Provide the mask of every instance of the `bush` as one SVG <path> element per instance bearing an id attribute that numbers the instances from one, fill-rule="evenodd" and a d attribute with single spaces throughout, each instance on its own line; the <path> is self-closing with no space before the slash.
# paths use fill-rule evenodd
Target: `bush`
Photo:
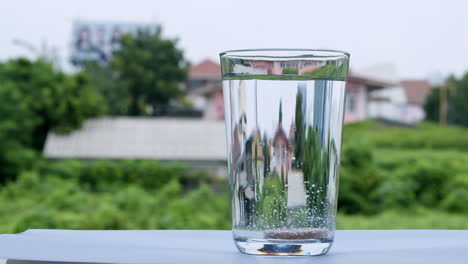
<path id="1" fill-rule="evenodd" d="M 340 210 L 345 213 L 358 213 L 371 214 L 381 210 L 380 203 L 377 191 L 383 180 L 381 173 L 375 165 L 370 145 L 355 143 L 344 146 L 342 157 L 342 168 L 340 174 L 340 183 L 338 200 L 338 205 Z"/>
<path id="2" fill-rule="evenodd" d="M 449 208 L 449 203 L 445 201 L 450 196 L 454 196 L 453 192 L 460 186 L 464 186 L 461 180 L 468 170 L 468 156 L 462 152 L 454 151 L 403 151 L 390 150 L 386 151 L 379 151 L 377 157 L 377 165 L 385 175 L 385 179 L 379 191 L 380 198 L 384 205 L 389 208 L 402 208 L 414 206 L 424 206 L 428 208 L 442 208 L 446 210 Z M 457 200 L 452 197 L 452 201 Z"/>
<path id="3" fill-rule="evenodd" d="M 378 149 L 382 148 L 403 149 L 443 149 L 468 150 L 468 129 L 456 126 L 441 126 L 435 123 L 428 122 L 424 122 L 413 127 L 388 127 L 381 125 L 374 121 L 365 121 L 346 125 L 343 132 L 343 143 L 353 142 L 357 140 L 364 140 L 371 144 Z"/>
<path id="4" fill-rule="evenodd" d="M 43 163 L 38 169 L 41 175 L 53 175 L 65 179 L 77 179 L 81 185 L 94 191 L 105 191 L 118 190 L 130 183 L 139 185 L 148 190 L 161 188 L 172 180 L 178 180 L 186 182 L 197 182 L 201 181 L 206 182 L 216 181 L 211 177 L 206 177 L 206 174 L 195 171 L 190 173 L 183 164 L 177 163 L 161 164 L 161 162 L 152 160 L 118 160 L 82 161 L 69 159 L 71 160 L 52 161 Z"/>
<path id="5" fill-rule="evenodd" d="M 441 126 L 437 124 L 426 122 L 427 123 L 422 123 L 413 128 L 390 128 L 373 133 L 371 139 L 376 147 L 385 148 L 416 149 L 445 149 L 468 150 L 468 130 L 465 128 L 454 126 Z"/>
<path id="6" fill-rule="evenodd" d="M 461 175 L 465 175 L 468 170 L 468 156 L 464 151 L 468 145 L 468 130 L 458 127 L 443 127 L 429 123 L 423 123 L 414 128 L 390 128 L 383 129 L 375 122 L 369 121 L 347 125 L 344 130 L 344 142 L 340 180 L 339 208 L 342 212 L 356 214 L 369 214 L 378 213 L 390 208 L 415 208 L 419 207 L 438 208 L 451 212 L 464 212 L 465 193 L 468 193 L 463 187 Z"/>
<path id="7" fill-rule="evenodd" d="M 203 185 L 192 191 L 184 191 L 180 181 L 179 175 L 188 175 L 187 171 L 183 169 L 178 165 L 150 165 L 151 162 L 139 162 L 131 161 L 84 163 L 80 165 L 78 161 L 63 161 L 77 169 L 78 173 L 73 173 L 61 162 L 54 162 L 49 174 L 30 171 L 21 173 L 17 180 L 0 189 L 0 232 L 21 232 L 30 228 L 100 229 L 172 229 L 176 228 L 219 229 L 228 229 L 231 225 L 229 197 L 227 191 L 215 192 L 207 186 Z M 138 170 L 149 169 L 150 173 L 146 176 L 162 177 L 166 182 L 136 177 L 134 181 L 113 182 L 114 186 L 106 189 L 103 184 L 108 180 L 96 181 L 98 188 L 88 188 L 93 185 L 84 180 L 90 175 L 83 177 L 88 171 L 82 168 L 90 167 L 96 173 L 92 176 L 99 177 L 99 173 L 107 173 L 119 166 L 146 165 Z M 133 174 L 122 173 L 123 178 Z M 169 172 L 166 177 L 161 174 L 153 174 Z M 110 179 L 103 174 L 105 179 Z M 68 178 L 74 176 L 78 178 Z"/>
<path id="8" fill-rule="evenodd" d="M 366 229 L 468 229 L 468 223 L 466 220 L 466 215 L 458 214 L 452 214 L 441 211 L 435 210 L 421 209 L 416 208 L 409 210 L 395 209 L 391 209 L 373 216 L 351 215 L 338 214 L 337 219 L 337 229 L 357 229 L 361 230 Z"/>
<path id="9" fill-rule="evenodd" d="M 441 204 L 443 209 L 449 212 L 468 213 L 468 175 L 466 170 L 463 174 L 459 174 L 455 176 L 453 180 L 448 187 L 448 195 L 444 199 Z"/>

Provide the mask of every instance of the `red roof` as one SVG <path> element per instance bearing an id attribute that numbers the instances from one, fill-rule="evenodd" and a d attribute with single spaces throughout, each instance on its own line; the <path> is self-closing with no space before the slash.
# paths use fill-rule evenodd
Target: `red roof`
<path id="1" fill-rule="evenodd" d="M 207 59 L 200 63 L 191 67 L 189 73 L 191 79 L 221 79 L 221 69 L 219 64 L 211 60 Z"/>
<path id="2" fill-rule="evenodd" d="M 430 93 L 431 91 L 431 87 L 430 83 L 424 80 L 404 80 L 400 82 L 400 84 L 405 90 L 407 96 L 408 102 L 408 103 L 413 104 L 423 105 L 427 97 Z"/>

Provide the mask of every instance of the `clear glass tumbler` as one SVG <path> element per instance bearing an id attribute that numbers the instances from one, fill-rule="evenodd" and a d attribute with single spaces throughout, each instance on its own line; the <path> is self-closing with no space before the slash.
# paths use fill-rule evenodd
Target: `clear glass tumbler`
<path id="1" fill-rule="evenodd" d="M 234 241 L 239 251 L 250 254 L 287 255 L 321 255 L 328 251 L 334 238 L 343 120 L 345 90 L 349 61 L 349 53 L 327 50 L 310 50 L 264 49 L 262 50 L 241 50 L 227 51 L 220 54 L 222 70 L 226 130 L 231 194 Z"/>

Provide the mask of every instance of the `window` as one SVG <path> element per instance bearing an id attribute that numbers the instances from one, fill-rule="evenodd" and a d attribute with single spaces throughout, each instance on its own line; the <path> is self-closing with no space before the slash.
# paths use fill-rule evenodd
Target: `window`
<path id="1" fill-rule="evenodd" d="M 355 113 L 357 110 L 357 93 L 353 91 L 347 91 L 346 96 L 346 112 L 351 113 Z"/>
<path id="2" fill-rule="evenodd" d="M 298 64 L 297 62 L 283 62 L 280 64 L 283 69 L 292 68 L 297 68 Z"/>

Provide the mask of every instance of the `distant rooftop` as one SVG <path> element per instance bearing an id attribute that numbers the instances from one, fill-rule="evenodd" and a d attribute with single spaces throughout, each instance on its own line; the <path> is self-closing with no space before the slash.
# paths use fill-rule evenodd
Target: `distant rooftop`
<path id="1" fill-rule="evenodd" d="M 423 105 L 424 104 L 427 97 L 430 94 L 431 90 L 431 86 L 429 82 L 424 80 L 404 80 L 400 82 L 400 84 L 405 90 L 408 101 L 408 103 L 413 104 Z"/>
<path id="2" fill-rule="evenodd" d="M 206 59 L 200 63 L 191 67 L 189 73 L 191 79 L 221 79 L 221 69 L 219 64 L 209 59 Z"/>
<path id="3" fill-rule="evenodd" d="M 191 160 L 222 161 L 226 160 L 225 131 L 224 122 L 220 121 L 193 119 L 140 118 L 117 117 L 113 118 L 103 118 L 87 120 L 81 129 L 65 135 L 49 133 L 45 144 L 44 155 L 48 158 L 115 159 L 126 159 L 130 158 L 143 159 L 172 160 Z"/>

